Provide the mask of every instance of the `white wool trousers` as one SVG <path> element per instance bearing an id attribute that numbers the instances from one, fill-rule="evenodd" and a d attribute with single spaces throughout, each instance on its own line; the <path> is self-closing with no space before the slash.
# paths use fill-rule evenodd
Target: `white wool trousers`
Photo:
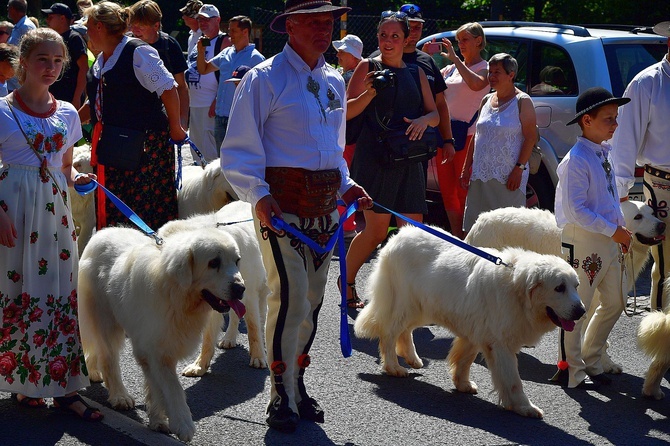
<path id="1" fill-rule="evenodd" d="M 220 148 L 216 145 L 215 136 L 215 118 L 208 116 L 209 107 L 190 107 L 189 130 L 189 137 L 204 156 L 208 163 L 220 157 Z M 195 151 L 191 150 L 194 161 L 198 163 L 200 160 Z"/>
<path id="2" fill-rule="evenodd" d="M 268 298 L 268 310 L 266 328 L 266 342 L 271 370 L 271 402 L 279 396 L 282 403 L 298 414 L 297 403 L 308 397 L 303 382 L 303 376 L 306 368 L 309 364 L 309 351 L 316 335 L 318 315 L 322 304 L 332 252 L 319 254 L 290 234 L 279 236 L 266 228 L 262 228 L 254 211 L 254 220 L 264 264 L 268 277 L 268 283 L 271 293 Z M 294 215 L 283 213 L 284 220 L 314 240 L 330 238 L 338 226 L 339 213 L 336 209 L 330 215 L 314 218 L 300 218 Z"/>
<path id="3" fill-rule="evenodd" d="M 602 356 L 605 350 L 608 336 L 623 310 L 624 302 L 621 286 L 621 265 L 618 245 L 609 237 L 584 230 L 576 225 L 569 224 L 562 230 L 562 254 L 575 269 L 580 281 L 578 292 L 587 312 L 576 324 L 572 332 L 560 331 L 559 340 L 559 360 L 566 360 L 569 366 L 569 380 L 568 387 L 573 388 L 580 384 L 588 375 L 593 376 L 603 373 Z M 592 318 L 588 319 L 590 305 L 597 305 Z M 593 299 L 596 289 L 599 293 L 599 299 Z"/>

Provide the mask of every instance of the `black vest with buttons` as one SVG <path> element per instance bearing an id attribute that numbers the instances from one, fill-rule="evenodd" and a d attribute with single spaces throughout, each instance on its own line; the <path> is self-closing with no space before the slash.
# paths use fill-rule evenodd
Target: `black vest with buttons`
<path id="1" fill-rule="evenodd" d="M 168 120 L 162 102 L 156 93 L 151 92 L 142 86 L 135 76 L 133 65 L 133 55 L 136 48 L 147 43 L 137 39 L 131 39 L 126 44 L 113 68 L 102 75 L 103 88 L 102 119 L 103 124 L 139 130 L 167 131 L 168 127 Z M 91 68 L 87 75 L 87 91 L 91 112 L 91 123 L 97 122 L 94 108 L 99 80 L 94 77 Z"/>

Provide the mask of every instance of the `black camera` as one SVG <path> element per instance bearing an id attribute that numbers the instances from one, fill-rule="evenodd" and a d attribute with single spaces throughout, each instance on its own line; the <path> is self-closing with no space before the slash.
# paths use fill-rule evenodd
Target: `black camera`
<path id="1" fill-rule="evenodd" d="M 396 75 L 392 71 L 388 69 L 383 69 L 385 70 L 375 72 L 373 77 L 372 84 L 373 88 L 378 92 L 388 87 L 395 87 L 396 83 Z"/>
<path id="2" fill-rule="evenodd" d="M 203 48 L 204 47 L 206 47 L 210 46 L 212 40 L 206 37 L 202 37 L 201 39 Z"/>

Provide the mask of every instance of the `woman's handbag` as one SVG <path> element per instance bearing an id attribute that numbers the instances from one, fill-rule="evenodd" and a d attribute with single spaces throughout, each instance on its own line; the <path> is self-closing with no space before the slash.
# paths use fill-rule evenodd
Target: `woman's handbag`
<path id="1" fill-rule="evenodd" d="M 105 166 L 127 171 L 134 171 L 139 169 L 144 151 L 144 145 L 146 134 L 144 130 L 136 130 L 103 124 L 101 135 L 96 147 L 97 158 L 99 163 Z"/>
<path id="2" fill-rule="evenodd" d="M 455 151 L 458 152 L 464 149 L 467 137 L 468 130 L 477 119 L 479 112 L 477 111 L 469 122 L 462 121 L 458 120 L 451 120 L 451 124 L 452 136 L 455 142 L 454 145 Z"/>
<path id="3" fill-rule="evenodd" d="M 405 134 L 406 128 L 402 129 L 387 129 L 380 133 L 379 139 L 384 145 L 386 149 L 381 164 L 386 167 L 399 167 L 404 165 L 426 161 L 434 157 L 437 153 L 438 141 L 435 127 L 427 127 L 420 140 L 410 140 L 408 135 Z"/>

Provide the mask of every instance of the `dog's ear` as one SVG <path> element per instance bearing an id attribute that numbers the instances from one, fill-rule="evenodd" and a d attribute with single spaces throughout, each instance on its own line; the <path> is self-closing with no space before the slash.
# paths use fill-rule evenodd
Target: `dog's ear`
<path id="1" fill-rule="evenodd" d="M 164 246 L 162 255 L 164 259 L 166 275 L 179 285 L 180 287 L 186 289 L 192 284 L 194 257 L 191 248 L 187 245 L 175 244 L 173 245 Z"/>

